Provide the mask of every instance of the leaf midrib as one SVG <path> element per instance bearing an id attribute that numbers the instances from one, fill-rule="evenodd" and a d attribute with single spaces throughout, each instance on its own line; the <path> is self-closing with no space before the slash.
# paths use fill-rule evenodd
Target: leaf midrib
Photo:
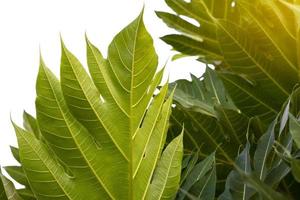
<path id="1" fill-rule="evenodd" d="M 289 92 L 278 83 L 264 68 L 254 57 L 250 55 L 246 49 L 242 46 L 238 40 L 236 40 L 234 36 L 230 34 L 225 27 L 221 25 L 221 24 L 217 19 L 216 21 L 219 26 L 235 43 L 252 61 L 273 83 L 287 96 L 289 95 Z"/>
<path id="2" fill-rule="evenodd" d="M 95 58 L 98 68 L 99 69 L 103 76 L 103 79 L 105 79 L 105 83 L 107 88 L 108 88 L 109 92 L 116 103 L 121 110 L 129 119 L 130 116 L 129 115 L 122 107 L 119 103 L 114 95 L 114 94 L 111 90 L 110 86 L 107 84 L 108 82 L 105 75 L 103 75 L 104 74 L 101 69 L 98 58 L 97 57 L 95 53 L 93 48 L 89 42 L 88 41 L 88 45 L 92 53 L 94 58 Z"/>
<path id="3" fill-rule="evenodd" d="M 152 167 L 151 172 L 152 170 L 152 175 L 158 161 L 158 158 L 160 154 L 160 151 L 157 151 L 157 153 L 155 157 L 155 161 Z M 146 187 L 144 191 L 143 198 L 141 199 L 145 199 L 147 192 L 149 188 L 151 179 L 148 179 L 148 182 Z M 164 131 L 166 128 L 168 123 L 168 119 L 167 121 L 166 119 L 162 129 Z M 160 146 L 162 146 L 164 136 L 163 136 L 161 137 L 160 138 Z M 171 109 L 169 108 L 166 114 L 167 116 L 170 115 Z M 170 105 L 169 106 L 170 108 Z"/>
<path id="4" fill-rule="evenodd" d="M 107 134 L 112 141 L 113 145 L 114 144 L 121 154 L 126 160 L 127 161 L 129 161 L 128 157 L 126 155 L 123 151 L 122 149 L 115 140 L 113 136 L 110 133 L 110 132 L 106 126 L 106 123 L 103 122 L 101 118 L 102 117 L 99 117 L 98 113 L 95 109 L 94 106 L 95 105 L 91 103 L 90 100 L 87 95 L 85 91 L 83 88 L 81 81 L 77 81 L 77 82 L 81 88 L 82 91 L 85 97 L 97 118 L 101 123 L 101 124 L 105 130 Z M 65 53 L 66 57 L 68 60 L 68 62 L 71 67 L 72 71 L 74 74 L 77 80 L 81 80 L 77 78 L 79 77 L 78 76 L 75 70 L 73 65 L 70 61 L 69 57 L 66 52 Z M 66 51 L 65 47 L 63 47 L 65 52 Z"/>
<path id="5" fill-rule="evenodd" d="M 133 95 L 134 83 L 133 85 L 134 77 L 134 68 L 135 70 L 134 64 L 136 49 L 136 45 L 137 37 L 141 19 L 141 14 L 138 19 L 137 26 L 134 37 L 132 54 L 131 73 L 130 93 L 130 112 L 129 132 L 129 136 L 128 134 L 130 145 L 129 143 L 130 147 L 129 153 L 130 151 L 128 168 L 129 172 L 129 194 L 128 192 L 129 199 L 133 199 L 134 194 L 133 187 L 134 170 L 133 167 L 133 139 L 132 137 L 135 131 L 134 131 L 132 126 L 133 112 L 132 110 L 133 106 Z"/>
<path id="6" fill-rule="evenodd" d="M 262 104 L 260 105 L 262 105 L 270 111 L 271 111 L 275 114 L 277 114 L 277 111 L 265 103 L 259 99 L 257 98 L 249 92 L 242 87 L 241 87 L 237 84 L 224 76 L 222 77 L 232 84 L 238 88 L 246 93 L 254 99 L 260 103 Z"/>
<path id="7" fill-rule="evenodd" d="M 71 197 L 60 183 L 56 177 L 53 173 L 48 166 L 40 156 L 40 152 L 39 154 L 33 146 L 32 146 L 31 142 L 28 141 L 23 135 L 23 133 L 19 133 L 19 134 L 27 143 L 35 153 L 37 156 L 42 162 L 45 167 L 46 165 L 46 167 L 51 174 L 52 176 L 56 181 L 56 182 L 62 190 L 67 197 L 71 200 L 72 199 Z"/>
<path id="8" fill-rule="evenodd" d="M 252 13 L 247 10 L 249 9 L 247 9 L 241 4 L 240 3 L 241 8 L 242 6 L 244 10 L 246 10 L 247 13 L 252 16 L 252 18 L 260 28 L 263 31 L 267 37 L 275 47 L 280 54 L 289 65 L 297 74 L 299 73 L 298 70 L 286 56 L 279 47 L 269 34 L 267 32 L 261 24 Z"/>
<path id="9" fill-rule="evenodd" d="M 176 147 L 172 154 L 169 164 L 167 171 L 167 176 L 164 182 L 163 186 L 163 190 L 161 190 L 161 192 L 159 196 L 158 200 L 160 200 L 163 194 L 164 190 L 166 186 L 170 171 L 170 170 L 172 166 L 172 162 L 177 151 L 177 149 L 181 141 L 181 140 L 178 139 L 177 144 L 176 142 Z"/>
<path id="10" fill-rule="evenodd" d="M 149 143 L 151 137 L 153 133 L 153 131 L 157 124 L 157 120 L 159 117 L 161 113 L 162 108 L 164 104 L 162 103 L 161 103 L 159 108 L 157 112 L 159 112 L 159 114 L 157 114 L 155 120 L 154 120 L 155 122 L 151 128 L 151 130 L 147 139 L 147 141 L 144 148 L 143 149 L 143 153 L 145 152 Z M 133 174 L 133 178 L 134 180 L 135 176 L 137 173 L 142 162 L 142 160 L 140 157 L 139 162 L 135 171 L 132 172 L 134 172 Z"/>
<path id="11" fill-rule="evenodd" d="M 217 142 L 211 135 L 203 126 L 203 125 L 198 122 L 199 121 L 195 119 L 195 117 L 188 112 L 185 112 L 198 126 L 202 129 L 205 134 L 216 147 L 220 147 L 219 148 L 224 156 L 227 160 L 227 161 L 232 162 L 232 160 L 225 150 L 221 147 L 219 143 L 217 143 Z"/>
<path id="12" fill-rule="evenodd" d="M 289 92 L 284 89 L 277 81 L 272 78 L 257 61 L 251 56 L 248 53 L 240 44 L 226 29 L 226 28 L 222 26 L 218 20 L 212 15 L 210 11 L 207 7 L 207 5 L 202 2 L 204 1 L 201 1 L 201 3 L 205 8 L 207 13 L 215 23 L 216 24 L 223 29 L 224 32 L 226 32 L 226 34 L 230 36 L 230 37 L 243 51 L 243 52 L 247 54 L 248 56 L 260 69 L 277 87 L 285 94 L 288 96 L 289 94 Z M 287 60 L 291 67 L 292 66 L 293 66 L 285 56 L 283 54 L 283 57 Z M 187 11 L 188 13 L 188 10 L 187 10 L 180 5 L 177 6 L 179 6 L 183 9 Z M 275 44 L 275 47 L 279 50 L 277 46 Z M 273 40 L 271 40 L 273 44 L 274 44 Z M 267 34 L 268 38 L 270 38 L 269 35 L 268 36 Z M 279 52 L 282 54 L 282 53 L 280 50 Z M 294 66 L 293 69 L 294 70 L 295 70 Z M 298 73 L 297 69 L 296 72 Z"/>
<path id="13" fill-rule="evenodd" d="M 273 132 L 271 132 L 270 135 L 269 139 L 268 137 L 268 142 L 265 152 L 264 150 L 264 155 L 262 165 L 260 170 L 260 174 L 259 176 L 260 180 L 262 180 L 264 171 L 265 171 L 265 167 L 268 153 L 268 151 L 270 148 L 271 143 L 273 135 Z M 274 130 L 270 130 L 272 131 Z"/>
<path id="14" fill-rule="evenodd" d="M 48 82 L 51 88 L 53 94 L 57 103 L 58 107 L 65 122 L 67 129 L 68 127 L 69 132 L 72 136 L 72 138 L 78 149 L 89 167 L 98 180 L 109 196 L 113 199 L 115 199 L 113 195 L 112 195 L 108 189 L 102 181 L 100 177 L 99 177 L 94 169 L 90 164 L 88 159 L 86 157 L 80 146 L 74 136 L 69 125 L 68 120 L 65 115 L 65 114 L 62 109 L 60 103 L 56 94 L 54 91 L 53 85 L 52 84 L 48 76 L 47 72 L 43 69 L 46 76 L 48 80 Z M 74 120 L 76 120 L 75 118 Z"/>

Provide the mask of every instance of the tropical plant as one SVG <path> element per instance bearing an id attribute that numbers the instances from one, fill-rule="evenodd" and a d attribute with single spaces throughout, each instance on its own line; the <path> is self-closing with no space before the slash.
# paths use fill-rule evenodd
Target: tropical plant
<path id="1" fill-rule="evenodd" d="M 298 94 L 299 72 L 299 1 L 269 0 L 256 0 L 252 1 L 242 0 L 231 1 L 221 0 L 166 0 L 167 5 L 176 13 L 170 13 L 158 11 L 157 15 L 170 27 L 175 29 L 178 33 L 162 36 L 163 40 L 180 53 L 173 58 L 176 59 L 186 56 L 197 56 L 198 60 L 207 65 L 205 74 L 199 78 L 192 76 L 192 81 L 180 80 L 170 84 L 177 88 L 174 94 L 175 105 L 171 118 L 170 136 L 182 128 L 182 121 L 185 125 L 185 153 L 196 151 L 200 158 L 206 160 L 207 156 L 216 150 L 217 186 L 216 196 L 220 199 L 281 199 L 282 195 L 275 192 L 272 188 L 282 192 L 290 198 L 297 199 L 297 192 L 292 188 L 300 186 L 294 180 L 299 180 L 297 175 L 299 163 L 297 153 L 299 146 L 292 145 L 292 136 L 297 144 L 299 130 L 298 124 L 299 110 Z M 198 199 L 199 195 L 192 195 L 187 198 Z M 194 192 L 185 191 L 188 196 Z M 289 173 L 291 169 L 294 177 Z"/>
<path id="2" fill-rule="evenodd" d="M 213 64 L 226 87 L 228 92 L 238 108 L 246 115 L 250 117 L 259 116 L 264 122 L 271 122 L 274 117 L 280 110 L 283 103 L 292 91 L 299 79 L 298 42 L 298 14 L 289 9 L 282 1 L 270 0 L 255 0 L 250 2 L 246 0 L 233 1 L 197 0 L 186 1 L 182 0 L 166 0 L 166 2 L 178 15 L 162 12 L 157 12 L 157 15 L 167 23 L 167 25 L 183 33 L 181 34 L 173 34 L 162 37 L 163 40 L 172 45 L 174 49 L 179 51 L 183 54 L 192 55 L 197 55 L 200 61 L 210 64 Z M 195 25 L 185 20 L 182 16 L 192 19 L 198 23 Z"/>
<path id="3" fill-rule="evenodd" d="M 176 195 L 180 180 L 181 164 L 183 148 L 181 134 L 165 147 L 165 143 L 172 101 L 172 94 L 167 98 L 168 84 L 164 84 L 159 93 L 153 97 L 154 92 L 162 78 L 163 70 L 156 73 L 157 67 L 157 58 L 151 37 L 145 29 L 141 14 L 130 24 L 115 36 L 109 47 L 107 59 L 103 58 L 99 50 L 87 39 L 87 56 L 89 70 L 91 78 L 77 59 L 66 47 L 62 41 L 62 48 L 60 82 L 46 66 L 41 58 L 39 71 L 37 80 L 36 119 L 24 112 L 24 129 L 14 125 L 18 141 L 19 149 L 12 148 L 14 156 L 20 163 L 21 167 L 6 167 L 7 172 L 18 182 L 25 186 L 25 189 L 15 190 L 10 182 L 1 175 L 6 196 L 1 199 L 90 199 L 170 199 Z"/>
<path id="4" fill-rule="evenodd" d="M 265 199 L 269 200 L 296 199 L 300 195 L 297 189 L 300 185 L 300 143 L 299 30 L 300 2 L 288 0 L 231 0 L 165 0 L 175 13 L 157 12 L 158 16 L 170 27 L 180 32 L 162 37 L 163 40 L 180 53 L 173 58 L 180 58 L 184 56 L 197 56 L 199 61 L 206 64 L 206 70 L 202 77 L 191 76 L 191 80 L 178 80 L 173 83 L 160 85 L 164 70 L 156 72 L 158 63 L 152 40 L 144 26 L 141 13 L 134 21 L 115 36 L 108 49 L 108 55 L 106 60 L 100 52 L 86 37 L 89 75 L 77 59 L 62 42 L 62 51 L 60 80 L 48 69 L 41 58 L 40 67 L 37 80 L 36 118 L 24 112 L 24 129 L 13 123 L 18 140 L 19 148 L 11 147 L 12 154 L 21 165 L 4 167 L 7 173 L 25 188 L 15 189 L 12 182 L 1 173 L 0 191 L 1 199 L 9 200 L 22 199 L 30 200 L 41 199 L 150 199 L 257 200 Z"/>

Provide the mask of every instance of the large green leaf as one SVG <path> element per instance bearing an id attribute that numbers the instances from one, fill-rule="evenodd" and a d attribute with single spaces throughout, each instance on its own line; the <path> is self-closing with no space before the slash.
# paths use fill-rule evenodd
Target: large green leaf
<path id="1" fill-rule="evenodd" d="M 202 62 L 214 64 L 237 107 L 249 117 L 260 116 L 263 121 L 267 123 L 271 122 L 280 110 L 281 106 L 292 91 L 293 87 L 298 81 L 299 69 L 298 38 L 298 15 L 287 7 L 282 1 L 270 0 L 255 0 L 250 2 L 246 0 L 236 1 L 194 0 L 190 1 L 178 0 L 166 0 L 167 4 L 175 11 L 177 15 L 162 12 L 158 12 L 158 16 L 169 26 L 181 32 L 183 35 L 169 35 L 162 37 L 166 42 L 174 47 L 174 49 L 188 55 L 198 55 Z M 190 18 L 197 21 L 200 25 L 195 25 L 182 16 Z M 295 2 L 290 2 L 293 6 Z"/>
<path id="2" fill-rule="evenodd" d="M 273 101 L 273 99 L 266 95 L 264 90 L 260 90 L 254 83 L 250 82 L 239 75 L 231 73 L 219 73 L 219 75 L 225 85 L 228 92 L 232 98 L 235 103 L 241 110 L 245 115 L 258 117 L 268 124 L 270 122 L 274 119 L 274 117 L 278 111 L 277 107 L 270 104 L 270 102 L 276 102 L 278 105 L 277 101 Z"/>
<path id="3" fill-rule="evenodd" d="M 25 126 L 26 130 L 14 125 L 18 140 L 19 152 L 15 149 L 16 158 L 19 153 L 20 161 L 31 189 L 37 199 L 172 199 L 179 187 L 183 147 L 181 135 L 172 141 L 163 152 L 172 102 L 172 93 L 167 97 L 168 87 L 167 83 L 161 88 L 160 93 L 153 97 L 154 92 L 162 78 L 163 70 L 156 73 L 157 67 L 157 56 L 153 47 L 153 41 L 143 25 L 142 14 L 116 35 L 109 47 L 107 59 L 103 58 L 99 50 L 87 39 L 87 57 L 91 78 L 79 61 L 66 47 L 62 41 L 61 73 L 60 82 L 46 66 L 41 58 L 36 88 L 37 92 L 36 106 L 37 120 L 25 113 Z M 8 168 L 15 178 L 24 183 L 23 174 L 13 168 Z M 27 189 L 19 192 L 25 195 L 31 191 Z"/>
<path id="4" fill-rule="evenodd" d="M 297 15 L 292 12 L 285 4 L 287 4 L 284 0 L 280 1 L 270 0 L 255 0 L 251 2 L 246 0 L 236 1 L 220 0 L 222 1 L 210 0 L 193 0 L 189 1 L 179 0 L 166 0 L 166 2 L 171 9 L 175 11 L 178 15 L 162 12 L 157 12 L 158 16 L 169 26 L 184 34 L 177 36 L 165 36 L 163 39 L 173 38 L 172 42 L 168 42 L 177 50 L 184 51 L 184 49 L 177 48 L 177 46 L 183 47 L 182 40 L 176 40 L 176 38 L 184 37 L 188 40 L 195 40 L 194 44 L 201 44 L 196 46 L 200 51 L 191 52 L 194 48 L 186 44 L 186 49 L 190 51 L 184 54 L 197 55 L 207 57 L 214 57 L 213 54 L 217 54 L 220 57 L 224 57 L 224 54 L 229 52 L 220 51 L 220 38 L 216 35 L 220 28 L 225 31 L 229 30 L 222 21 L 227 21 L 239 25 L 250 34 L 246 34 L 256 41 L 261 41 L 255 45 L 268 51 L 264 53 L 267 58 L 267 53 L 272 52 L 271 57 L 286 64 L 291 68 L 297 69 L 297 53 L 292 49 L 297 49 L 296 43 L 297 37 Z M 198 25 L 191 23 L 181 16 L 190 18 L 198 22 Z M 295 7 L 296 1 L 289 2 L 288 7 Z M 280 58 L 274 58 L 276 54 Z M 239 57 L 237 52 L 232 56 L 236 55 Z M 244 35 L 242 32 L 240 35 Z"/>
<path id="5" fill-rule="evenodd" d="M 174 49 L 188 55 L 198 55 L 200 60 L 211 63 L 215 61 L 222 61 L 223 57 L 216 34 L 217 26 L 215 22 L 215 18 L 228 18 L 233 16 L 237 17 L 239 16 L 235 9 L 231 8 L 231 1 L 199 0 L 192 0 L 189 2 L 182 0 L 166 0 L 166 2 L 172 10 L 174 10 L 178 15 L 162 12 L 157 12 L 157 14 L 169 27 L 174 28 L 184 34 L 181 35 L 177 34 L 169 35 L 162 37 L 163 40 L 174 47 Z M 197 24 L 192 23 L 181 17 L 184 16 L 196 20 Z"/>

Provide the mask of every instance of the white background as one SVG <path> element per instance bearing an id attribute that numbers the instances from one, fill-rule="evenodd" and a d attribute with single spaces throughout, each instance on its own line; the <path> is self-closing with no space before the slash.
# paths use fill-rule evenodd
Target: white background
<path id="1" fill-rule="evenodd" d="M 170 57 L 175 53 L 170 51 L 171 47 L 167 45 L 158 38 L 164 35 L 174 32 L 165 25 L 161 20 L 157 18 L 154 12 L 156 10 L 170 11 L 166 4 L 161 0 L 72 0 L 0 0 L 0 96 L 0 165 L 3 166 L 16 164 L 9 150 L 9 145 L 17 146 L 16 138 L 10 122 L 10 117 L 21 126 L 22 124 L 22 113 L 24 109 L 35 116 L 34 100 L 35 102 L 35 84 L 39 61 L 39 47 L 41 48 L 42 54 L 47 65 L 50 68 L 58 75 L 60 58 L 60 45 L 59 34 L 61 34 L 67 46 L 82 62 L 85 66 L 86 61 L 85 54 L 85 44 L 84 33 L 86 32 L 91 41 L 98 46 L 104 55 L 106 55 L 106 49 L 113 36 L 136 17 L 139 14 L 144 4 L 145 8 L 144 20 L 147 28 L 154 39 L 155 46 L 160 59 L 160 66 L 164 65 L 168 61 L 165 77 L 169 76 L 171 81 L 181 78 L 189 78 L 189 72 L 198 76 L 202 74 L 204 67 L 192 58 L 186 58 L 171 62 Z"/>

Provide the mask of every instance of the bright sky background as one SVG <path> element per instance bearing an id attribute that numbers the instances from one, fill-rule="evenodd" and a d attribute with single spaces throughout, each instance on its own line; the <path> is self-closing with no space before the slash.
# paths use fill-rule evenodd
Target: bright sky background
<path id="1" fill-rule="evenodd" d="M 156 10 L 171 11 L 162 0 L 69 0 L 0 0 L 0 90 L 1 94 L 0 103 L 0 165 L 3 166 L 17 164 L 14 160 L 9 149 L 9 145 L 17 146 L 16 138 L 10 120 L 10 115 L 15 122 L 22 126 L 22 113 L 24 109 L 35 116 L 35 110 L 34 106 L 35 98 L 35 83 L 38 70 L 39 60 L 39 47 L 40 47 L 46 64 L 50 68 L 58 75 L 60 58 L 60 45 L 59 34 L 61 34 L 68 48 L 86 65 L 86 52 L 84 34 L 86 32 L 91 41 L 98 46 L 105 56 L 107 47 L 114 35 L 135 18 L 140 12 L 144 4 L 145 6 L 144 20 L 148 30 L 154 39 L 155 46 L 160 59 L 160 65 L 167 63 L 165 76 L 169 76 L 171 81 L 181 78 L 189 78 L 190 72 L 200 77 L 205 67 L 192 58 L 186 58 L 171 62 L 170 57 L 175 53 L 170 51 L 171 47 L 167 45 L 158 38 L 164 35 L 174 32 L 165 25 L 161 20 L 157 18 L 154 12 Z"/>

